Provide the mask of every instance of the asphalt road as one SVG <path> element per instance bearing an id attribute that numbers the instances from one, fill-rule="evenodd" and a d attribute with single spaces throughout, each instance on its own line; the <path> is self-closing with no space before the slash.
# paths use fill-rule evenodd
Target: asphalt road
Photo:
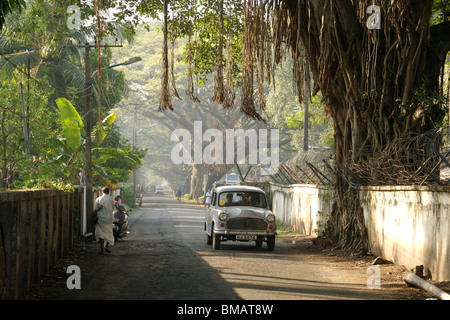
<path id="1" fill-rule="evenodd" d="M 381 299 L 386 298 L 378 291 L 367 288 L 367 266 L 360 266 L 341 268 L 311 250 L 309 242 L 299 241 L 295 244 L 278 238 L 274 251 L 268 251 L 265 244 L 259 249 L 253 243 L 227 242 L 221 244 L 220 250 L 215 250 L 206 243 L 203 225 L 205 211 L 203 207 L 178 203 L 175 199 L 167 197 L 147 197 L 143 207 L 131 215 L 130 235 L 113 246 L 111 254 L 99 255 L 97 243 L 86 244 L 85 250 L 65 264 L 79 265 L 81 289 L 68 290 L 65 280 L 70 274 L 60 276 L 59 284 L 52 286 L 51 296 L 40 296 L 40 299 L 95 300 L 127 299 L 140 300 L 272 300 L 335 299 Z"/>

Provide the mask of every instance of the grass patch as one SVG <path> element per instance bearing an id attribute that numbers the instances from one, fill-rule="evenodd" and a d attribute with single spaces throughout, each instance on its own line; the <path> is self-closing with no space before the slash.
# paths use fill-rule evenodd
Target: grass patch
<path id="1" fill-rule="evenodd" d="M 276 222 L 277 228 L 277 237 L 290 237 L 298 235 L 300 235 L 290 229 L 290 227 L 281 222 L 277 220 Z"/>

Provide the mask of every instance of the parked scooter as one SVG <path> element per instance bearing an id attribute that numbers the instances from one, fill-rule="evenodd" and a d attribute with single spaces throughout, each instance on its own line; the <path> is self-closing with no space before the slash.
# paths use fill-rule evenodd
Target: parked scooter
<path id="1" fill-rule="evenodd" d="M 127 208 L 122 205 L 117 208 L 118 209 L 113 212 L 114 218 L 113 229 L 114 241 L 118 241 L 119 237 L 121 239 L 126 236 L 130 232 L 128 231 L 129 227 L 129 217 Z"/>

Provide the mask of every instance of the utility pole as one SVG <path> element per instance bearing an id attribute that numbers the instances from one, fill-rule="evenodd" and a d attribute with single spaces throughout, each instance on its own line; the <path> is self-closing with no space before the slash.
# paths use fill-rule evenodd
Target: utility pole
<path id="1" fill-rule="evenodd" d="M 22 111 L 23 126 L 24 136 L 25 150 L 27 161 L 30 157 L 29 144 L 29 137 L 27 121 L 27 116 L 25 112 L 24 95 L 22 82 L 21 81 L 20 86 L 21 101 Z"/>
<path id="2" fill-rule="evenodd" d="M 306 152 L 309 150 L 309 103 L 311 98 L 310 81 L 309 67 L 306 67 L 304 83 L 304 99 L 303 97 L 304 103 L 304 136 L 303 147 L 303 151 Z"/>
<path id="3" fill-rule="evenodd" d="M 86 223 L 88 230 L 93 230 L 93 220 L 92 216 L 93 206 L 93 190 L 92 167 L 92 161 L 91 150 L 92 146 L 91 139 L 91 115 L 90 98 L 91 94 L 90 81 L 90 48 L 92 47 L 88 42 L 85 45 L 85 125 L 85 130 L 86 138 L 85 136 L 86 159 L 85 172 L 86 204 Z"/>
<path id="4" fill-rule="evenodd" d="M 303 151 L 307 152 L 309 148 L 309 95 L 306 95 L 304 99 L 304 136 L 303 147 Z"/>
<path id="5" fill-rule="evenodd" d="M 107 47 L 123 47 L 123 45 L 102 45 L 85 43 L 85 45 L 76 46 L 85 48 L 85 120 L 85 129 L 86 139 L 85 137 L 86 151 L 85 179 L 86 197 L 86 224 L 89 231 L 93 231 L 94 227 L 92 215 L 93 207 L 93 189 L 92 166 L 92 155 L 91 151 L 92 147 L 91 134 L 92 119 L 91 112 L 91 81 L 90 58 L 90 48 Z"/>

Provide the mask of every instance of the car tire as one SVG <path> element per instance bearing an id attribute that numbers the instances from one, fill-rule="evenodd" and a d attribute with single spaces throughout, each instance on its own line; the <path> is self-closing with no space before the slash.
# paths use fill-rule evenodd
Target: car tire
<path id="1" fill-rule="evenodd" d="M 214 231 L 214 225 L 212 228 L 212 234 L 211 232 L 212 236 L 211 235 L 212 239 L 212 245 L 214 249 L 219 250 L 220 248 L 220 235 L 216 235 Z"/>
<path id="2" fill-rule="evenodd" d="M 204 233 L 206 234 L 206 239 L 207 245 L 212 245 L 212 236 L 207 234 L 208 233 Z"/>
<path id="3" fill-rule="evenodd" d="M 275 236 L 268 236 L 267 239 L 267 248 L 269 251 L 273 251 L 275 247 Z"/>

